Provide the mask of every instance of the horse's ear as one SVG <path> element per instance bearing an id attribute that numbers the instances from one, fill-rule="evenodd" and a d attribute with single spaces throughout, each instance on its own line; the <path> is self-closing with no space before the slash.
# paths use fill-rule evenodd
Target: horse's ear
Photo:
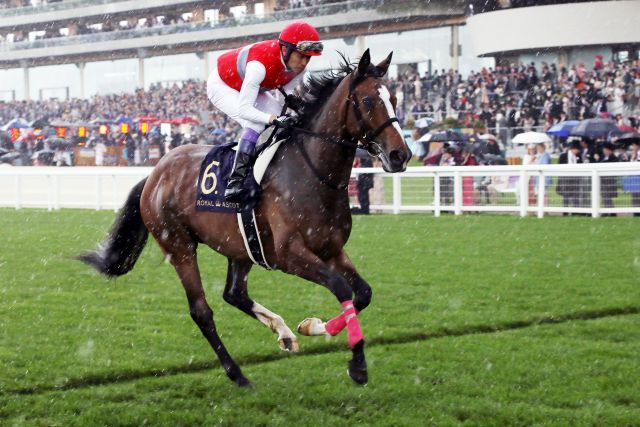
<path id="1" fill-rule="evenodd" d="M 371 61 L 370 53 L 369 49 L 366 49 L 361 58 L 358 64 L 357 71 L 358 75 L 363 76 L 365 75 L 370 65 Z"/>
<path id="2" fill-rule="evenodd" d="M 393 51 L 392 51 L 384 60 L 375 67 L 379 70 L 380 70 L 382 75 L 385 75 L 391 62 Z"/>

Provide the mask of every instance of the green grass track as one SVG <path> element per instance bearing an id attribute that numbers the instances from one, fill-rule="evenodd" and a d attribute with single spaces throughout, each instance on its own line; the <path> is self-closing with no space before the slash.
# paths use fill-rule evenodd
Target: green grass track
<path id="1" fill-rule="evenodd" d="M 301 354 L 292 356 L 279 352 L 274 335 L 266 328 L 221 300 L 227 261 L 203 246 L 198 253 L 208 299 L 223 340 L 256 388 L 239 390 L 223 375 L 210 348 L 190 318 L 184 293 L 171 266 L 163 262 L 159 248 L 151 241 L 131 274 L 109 282 L 70 258 L 96 244 L 111 225 L 114 213 L 73 210 L 54 211 L 1 209 L 0 220 L 0 425 L 323 425 L 336 424 L 423 425 L 640 425 L 640 228 L 638 218 L 547 217 L 543 219 L 493 215 L 445 216 L 413 215 L 356 217 L 348 252 L 374 290 L 373 305 L 359 316 L 367 341 L 370 382 L 365 388 L 353 385 L 345 373 L 349 353 L 344 335 L 329 339 L 300 337 Z M 253 269 L 248 287 L 253 298 L 284 318 L 292 329 L 306 316 L 326 318 L 337 314 L 340 306 L 325 289 L 284 274 Z"/>

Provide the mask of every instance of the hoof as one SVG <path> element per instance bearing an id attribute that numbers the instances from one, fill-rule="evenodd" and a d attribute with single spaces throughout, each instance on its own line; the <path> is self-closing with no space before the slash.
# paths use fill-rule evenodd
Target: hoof
<path id="1" fill-rule="evenodd" d="M 290 338 L 283 338 L 278 340 L 279 347 L 284 351 L 293 353 L 297 353 L 299 350 L 299 348 L 297 340 Z"/>
<path id="2" fill-rule="evenodd" d="M 349 361 L 348 373 L 352 380 L 359 385 L 367 384 L 368 380 L 368 375 L 366 366 L 366 362 L 363 367 L 361 366 L 354 366 L 357 365 L 353 363 L 353 360 Z"/>
<path id="3" fill-rule="evenodd" d="M 298 325 L 297 329 L 300 334 L 307 336 L 317 336 L 326 334 L 325 324 L 321 319 L 317 318 L 306 318 Z"/>
<path id="4" fill-rule="evenodd" d="M 238 387 L 252 389 L 250 388 L 254 388 L 253 384 L 245 377 L 243 375 L 235 380 L 235 384 L 236 383 Z"/>
<path id="5" fill-rule="evenodd" d="M 353 355 L 352 359 L 348 363 L 348 373 L 352 380 L 358 384 L 363 385 L 367 383 L 368 379 L 367 366 L 364 353 L 364 340 L 360 340 L 353 348 Z"/>

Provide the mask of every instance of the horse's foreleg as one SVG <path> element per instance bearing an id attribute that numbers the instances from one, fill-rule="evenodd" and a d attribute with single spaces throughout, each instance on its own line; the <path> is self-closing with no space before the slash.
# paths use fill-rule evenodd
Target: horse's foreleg
<path id="1" fill-rule="evenodd" d="M 372 290 L 370 286 L 357 272 L 347 254 L 343 251 L 340 255 L 327 263 L 345 278 L 353 291 L 354 295 L 353 303 L 356 310 L 357 315 L 368 306 L 371 300 L 372 294 Z M 341 332 L 347 325 L 344 313 L 341 314 L 326 322 L 326 323 L 317 318 L 305 318 L 298 326 L 298 330 L 301 334 L 309 336 L 329 334 L 334 336 Z"/>
<path id="2" fill-rule="evenodd" d="M 215 352 L 228 377 L 240 386 L 250 386 L 251 384 L 247 378 L 243 375 L 239 367 L 232 358 L 225 347 L 217 333 L 213 317 L 213 313 L 206 300 L 196 259 L 195 251 L 194 253 L 186 256 L 172 256 L 171 261 L 175 268 L 180 278 L 185 289 L 188 300 L 191 316 Z"/>
<path id="3" fill-rule="evenodd" d="M 247 287 L 248 275 L 253 264 L 249 261 L 229 260 L 226 285 L 223 296 L 224 300 L 247 314 L 263 323 L 278 335 L 278 344 L 282 350 L 292 352 L 297 352 L 299 348 L 296 336 L 285 323 L 282 317 L 266 308 L 254 301 L 249 297 Z"/>
<path id="4" fill-rule="evenodd" d="M 367 370 L 364 352 L 364 338 L 359 323 L 353 301 L 353 291 L 347 279 L 332 266 L 325 262 L 304 246 L 302 242 L 294 240 L 289 247 L 285 261 L 283 271 L 324 286 L 334 294 L 342 306 L 348 334 L 348 341 L 353 353 L 353 357 L 349 362 L 349 375 L 356 383 L 363 384 L 368 381 Z"/>

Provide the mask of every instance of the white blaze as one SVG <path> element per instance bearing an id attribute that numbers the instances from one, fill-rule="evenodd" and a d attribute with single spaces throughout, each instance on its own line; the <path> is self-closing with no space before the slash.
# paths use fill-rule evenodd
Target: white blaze
<path id="1" fill-rule="evenodd" d="M 391 101 L 391 96 L 387 88 L 384 85 L 379 88 L 378 92 L 380 97 L 383 101 L 388 112 L 389 118 L 395 118 L 396 116 Z M 397 121 L 393 122 L 393 126 L 397 131 L 400 137 L 404 139 L 402 129 Z"/>

